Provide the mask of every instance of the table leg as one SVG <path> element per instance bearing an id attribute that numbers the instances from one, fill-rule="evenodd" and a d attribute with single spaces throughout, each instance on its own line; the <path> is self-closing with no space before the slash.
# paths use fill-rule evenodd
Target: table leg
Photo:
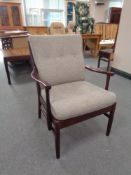
<path id="1" fill-rule="evenodd" d="M 8 60 L 7 62 L 4 58 L 4 63 L 7 76 L 9 86 L 10 84 L 11 86 L 11 82 L 10 75 L 8 65 Z"/>
<path id="2" fill-rule="evenodd" d="M 98 54 L 99 48 L 99 38 L 96 38 L 96 45 L 95 52 L 95 56 L 99 55 Z"/>
<path id="3" fill-rule="evenodd" d="M 100 66 L 101 57 L 99 55 L 97 67 L 99 68 Z"/>

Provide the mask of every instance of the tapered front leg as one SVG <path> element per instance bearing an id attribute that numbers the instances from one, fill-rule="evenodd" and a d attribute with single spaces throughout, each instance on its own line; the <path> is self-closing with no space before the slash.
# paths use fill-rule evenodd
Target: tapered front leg
<path id="1" fill-rule="evenodd" d="M 10 85 L 11 85 L 10 73 L 9 72 L 8 63 L 4 58 L 4 63 L 7 76 L 9 86 Z"/>
<path id="2" fill-rule="evenodd" d="M 39 97 L 38 100 L 38 118 L 41 119 L 41 103 Z"/>
<path id="3" fill-rule="evenodd" d="M 56 127 L 55 125 L 55 131 L 54 129 L 55 135 L 55 146 L 56 154 L 56 158 L 59 159 L 60 157 L 60 130 L 57 125 Z"/>
<path id="4" fill-rule="evenodd" d="M 114 117 L 115 110 L 116 106 L 116 104 L 115 104 L 111 112 L 110 111 L 110 116 L 108 122 L 106 134 L 106 136 L 109 136 L 111 131 L 113 121 Z"/>
<path id="5" fill-rule="evenodd" d="M 41 116 L 41 108 L 40 95 L 41 91 L 39 83 L 36 83 L 38 96 L 38 117 L 40 120 Z"/>
<path id="6" fill-rule="evenodd" d="M 97 67 L 99 68 L 100 67 L 100 63 L 101 57 L 99 55 Z"/>

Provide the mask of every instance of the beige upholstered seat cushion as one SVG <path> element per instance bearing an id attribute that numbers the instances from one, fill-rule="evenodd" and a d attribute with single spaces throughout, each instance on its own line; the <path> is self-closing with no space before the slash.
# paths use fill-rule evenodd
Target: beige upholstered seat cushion
<path id="1" fill-rule="evenodd" d="M 53 86 L 52 89 L 50 91 L 50 97 L 51 109 L 53 116 L 57 119 L 62 120 L 71 118 L 86 114 L 109 106 L 114 104 L 116 101 L 116 97 L 114 93 L 107 91 L 101 88 L 89 83 L 85 81 L 78 81 L 76 82 L 69 83 Z M 42 95 L 45 100 L 45 90 L 42 90 Z"/>
<path id="2" fill-rule="evenodd" d="M 84 80 L 84 70 L 85 72 L 84 65 L 84 60 L 82 50 L 82 40 L 80 35 L 61 35 L 57 36 L 51 35 L 47 35 L 49 36 L 30 36 L 29 39 L 34 59 L 37 68 L 41 79 L 47 81 L 49 84 L 54 85 L 66 83 L 75 81 L 79 81 Z"/>

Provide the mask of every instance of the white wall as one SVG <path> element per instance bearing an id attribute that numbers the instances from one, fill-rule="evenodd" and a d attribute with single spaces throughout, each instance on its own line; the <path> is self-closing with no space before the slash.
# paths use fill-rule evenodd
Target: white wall
<path id="1" fill-rule="evenodd" d="M 130 18 L 131 8 L 131 1 L 129 0 L 124 0 L 124 2 L 121 17 L 119 29 L 117 41 L 116 46 L 114 57 L 113 67 L 126 72 L 131 74 L 131 42 L 131 22 Z"/>
<path id="2" fill-rule="evenodd" d="M 111 7 L 115 7 L 113 6 L 118 7 L 122 7 L 123 5 L 124 0 L 110 0 L 109 5 Z"/>
<path id="3" fill-rule="evenodd" d="M 109 0 L 104 0 L 104 5 L 97 5 L 95 4 L 95 0 L 90 0 L 91 4 L 90 13 L 92 18 L 93 16 L 95 18 L 95 22 L 106 22 L 106 14 L 109 4 Z"/>

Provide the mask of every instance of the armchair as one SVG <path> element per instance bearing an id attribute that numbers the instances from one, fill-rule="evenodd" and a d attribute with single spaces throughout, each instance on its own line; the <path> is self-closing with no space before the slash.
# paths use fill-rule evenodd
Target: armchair
<path id="1" fill-rule="evenodd" d="M 47 125 L 49 130 L 52 130 L 55 136 L 55 140 L 56 158 L 60 158 L 60 130 L 71 125 L 76 124 L 85 120 L 104 114 L 108 119 L 106 135 L 109 136 L 113 120 L 116 104 L 116 96 L 114 93 L 107 91 L 109 85 L 110 77 L 114 74 L 111 72 L 106 72 L 102 70 L 98 69 L 94 69 L 88 66 L 85 66 L 83 57 L 82 48 L 82 40 L 80 35 L 63 35 L 53 36 L 30 36 L 29 39 L 30 49 L 32 57 L 34 63 L 34 67 L 31 76 L 36 82 L 37 86 L 38 94 L 38 115 L 40 119 L 43 115 L 47 120 Z M 105 74 L 107 77 L 105 89 L 96 86 L 86 81 L 84 76 L 85 68 L 89 70 L 103 74 Z"/>
<path id="2" fill-rule="evenodd" d="M 50 34 L 52 35 L 65 34 L 65 29 L 63 23 L 59 22 L 52 22 L 50 28 Z"/>

